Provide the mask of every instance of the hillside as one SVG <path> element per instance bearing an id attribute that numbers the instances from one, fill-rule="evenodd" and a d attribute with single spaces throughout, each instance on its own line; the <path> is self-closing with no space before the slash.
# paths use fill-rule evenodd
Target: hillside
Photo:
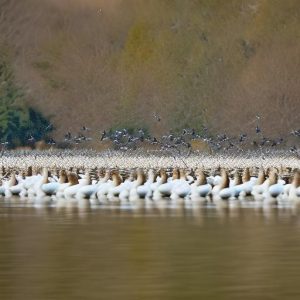
<path id="1" fill-rule="evenodd" d="M 256 115 L 260 113 L 263 128 L 269 135 L 288 132 L 299 127 L 299 103 L 300 87 L 298 74 L 300 69 L 300 5 L 298 0 L 227 0 L 192 0 L 188 1 L 156 0 L 0 0 L 0 46 L 7 48 L 13 60 L 13 67 L 17 82 L 25 91 L 29 104 L 51 119 L 56 129 L 54 136 L 61 139 L 67 130 L 76 132 L 81 125 L 100 129 L 121 126 L 138 126 L 149 128 L 152 132 L 161 133 L 170 129 L 180 129 L 187 126 L 200 129 L 204 123 L 214 130 L 224 130 L 229 133 L 252 132 Z M 153 113 L 159 113 L 162 121 L 158 123 L 154 121 Z"/>

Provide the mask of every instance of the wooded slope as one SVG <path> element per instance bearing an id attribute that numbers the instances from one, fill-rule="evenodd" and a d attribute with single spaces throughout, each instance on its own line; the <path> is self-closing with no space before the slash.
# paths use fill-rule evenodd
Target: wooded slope
<path id="1" fill-rule="evenodd" d="M 147 128 L 156 133 L 188 127 L 200 128 L 204 123 L 214 130 L 236 133 L 243 131 L 253 132 L 255 115 L 260 114 L 264 130 L 269 136 L 299 128 L 300 100 L 300 4 L 298 0 L 197 0 L 181 1 L 169 0 L 0 0 L 0 25 L 1 47 L 5 47 L 10 52 L 18 84 L 24 88 L 30 104 L 51 118 L 56 128 L 56 137 L 62 137 L 67 130 L 75 131 L 82 125 L 100 129 L 121 126 L 139 126 Z M 155 122 L 154 111 L 161 116 L 162 122 Z"/>

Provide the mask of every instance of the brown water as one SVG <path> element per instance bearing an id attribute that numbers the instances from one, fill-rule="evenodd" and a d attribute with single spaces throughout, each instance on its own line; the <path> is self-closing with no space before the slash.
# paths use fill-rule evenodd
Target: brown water
<path id="1" fill-rule="evenodd" d="M 298 281 L 300 270 L 300 217 L 289 209 L 260 209 L 242 208 L 217 210 L 213 208 L 193 209 L 185 209 L 181 207 L 174 209 L 122 209 L 118 208 L 84 209 L 67 209 L 20 207 L 11 207 L 1 204 L 0 209 L 0 299 L 186 299 L 300 299 L 300 285 Z"/>

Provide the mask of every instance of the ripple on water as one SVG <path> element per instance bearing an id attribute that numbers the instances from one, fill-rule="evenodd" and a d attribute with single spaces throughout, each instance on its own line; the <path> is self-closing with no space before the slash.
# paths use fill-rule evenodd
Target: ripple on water
<path id="1" fill-rule="evenodd" d="M 150 208 L 112 205 L 85 208 L 73 207 L 62 208 L 25 206 L 18 203 L 0 203 L 0 283 L 1 299 L 193 299 L 300 299 L 300 288 L 298 284 L 300 240 L 299 214 L 290 208 L 238 207 L 229 208 L 197 207 L 178 205 L 154 206 Z"/>

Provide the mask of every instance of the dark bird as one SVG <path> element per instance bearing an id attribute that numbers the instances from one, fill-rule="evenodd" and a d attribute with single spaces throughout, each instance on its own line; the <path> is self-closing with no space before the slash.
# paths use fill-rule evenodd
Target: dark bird
<path id="1" fill-rule="evenodd" d="M 300 129 L 298 130 L 294 130 L 290 133 L 295 136 L 300 137 Z"/>
<path id="2" fill-rule="evenodd" d="M 154 113 L 154 117 L 156 120 L 156 121 L 160 122 L 161 120 L 160 116 L 156 113 Z"/>
<path id="3" fill-rule="evenodd" d="M 31 135 L 28 139 L 29 142 L 34 142 L 35 140 L 35 138 Z"/>
<path id="4" fill-rule="evenodd" d="M 283 137 L 282 139 L 281 137 L 277 142 L 278 145 L 282 144 L 284 141 Z"/>
<path id="5" fill-rule="evenodd" d="M 157 144 L 158 142 L 157 138 L 155 137 L 154 136 L 151 142 L 153 144 Z"/>
<path id="6" fill-rule="evenodd" d="M 100 141 L 102 141 L 106 138 L 107 134 L 105 130 L 104 130 L 101 135 Z"/>
<path id="7" fill-rule="evenodd" d="M 246 141 L 245 140 L 247 136 L 247 134 L 241 134 L 239 139 L 239 143 L 240 142 Z"/>
<path id="8" fill-rule="evenodd" d="M 64 137 L 65 137 L 65 141 L 70 141 L 72 138 L 72 136 L 70 132 L 67 132 Z"/>
<path id="9" fill-rule="evenodd" d="M 82 126 L 80 129 L 83 131 L 90 131 L 90 128 L 86 127 L 87 126 Z"/>
<path id="10" fill-rule="evenodd" d="M 170 140 L 168 141 L 173 141 L 174 139 L 174 137 L 171 133 L 167 138 Z"/>
<path id="11" fill-rule="evenodd" d="M 195 137 L 196 136 L 196 132 L 194 128 L 192 128 L 192 132 L 191 133 L 192 137 Z"/>
<path id="12" fill-rule="evenodd" d="M 271 147 L 273 147 L 277 146 L 277 141 L 276 140 L 272 140 L 271 143 Z"/>
<path id="13" fill-rule="evenodd" d="M 293 153 L 297 153 L 297 149 L 295 145 L 294 146 L 290 148 L 290 152 Z"/>
<path id="14" fill-rule="evenodd" d="M 268 142 L 267 138 L 263 137 L 260 143 L 261 146 L 263 146 Z"/>
<path id="15" fill-rule="evenodd" d="M 52 138 L 50 138 L 47 143 L 47 144 L 51 145 L 55 145 L 56 143 L 54 139 Z"/>

